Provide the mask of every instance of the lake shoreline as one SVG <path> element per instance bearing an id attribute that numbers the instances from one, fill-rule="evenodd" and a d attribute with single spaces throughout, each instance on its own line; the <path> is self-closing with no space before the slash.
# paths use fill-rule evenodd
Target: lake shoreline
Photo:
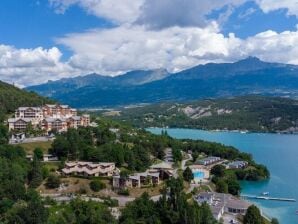
<path id="1" fill-rule="evenodd" d="M 152 126 L 150 127 L 144 127 L 144 129 L 155 129 L 153 128 L 160 129 L 188 129 L 205 131 L 214 132 L 224 132 L 233 133 L 250 134 L 270 134 L 287 135 L 298 135 L 298 132 L 277 131 L 261 131 L 243 130 L 237 129 L 233 130 L 219 129 L 203 129 L 192 127 L 171 127 L 173 126 L 161 127 L 156 126 L 152 127 Z"/>
<path id="2" fill-rule="evenodd" d="M 264 192 L 269 192 L 273 197 L 292 198 L 296 199 L 297 202 L 284 202 L 264 200 L 248 200 L 257 205 L 268 218 L 275 217 L 279 219 L 280 223 L 298 223 L 298 216 L 295 214 L 298 207 L 298 195 L 297 189 L 298 185 L 298 166 L 297 168 L 298 154 L 297 147 L 298 143 L 298 139 L 297 135 L 289 134 L 263 133 L 254 133 L 250 132 L 246 134 L 241 134 L 238 130 L 238 132 L 225 131 L 221 132 L 215 132 L 203 130 L 186 128 L 166 128 L 168 135 L 174 138 L 181 139 L 188 139 L 209 141 L 232 146 L 240 150 L 240 151 L 252 154 L 256 162 L 266 165 L 270 171 L 270 179 L 265 181 L 249 182 L 245 181 L 241 182 L 242 194 L 253 195 L 258 195 Z M 156 127 L 152 129 L 145 129 L 155 134 L 160 134 L 163 129 Z"/>

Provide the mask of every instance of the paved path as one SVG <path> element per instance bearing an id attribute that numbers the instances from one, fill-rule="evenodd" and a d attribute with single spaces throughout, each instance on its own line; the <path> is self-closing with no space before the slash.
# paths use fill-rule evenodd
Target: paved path
<path id="1" fill-rule="evenodd" d="M 182 160 L 181 165 L 181 169 L 184 170 L 186 169 L 186 162 L 192 160 L 193 158 L 191 154 L 186 154 L 188 155 L 188 159 Z"/>

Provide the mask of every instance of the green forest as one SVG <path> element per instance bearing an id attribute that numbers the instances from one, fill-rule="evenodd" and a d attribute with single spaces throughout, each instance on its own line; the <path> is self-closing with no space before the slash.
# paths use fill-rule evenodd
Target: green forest
<path id="1" fill-rule="evenodd" d="M 128 108 L 119 108 L 114 110 L 120 110 L 120 116 L 115 116 L 112 118 L 119 120 L 132 123 L 137 127 L 151 127 L 194 128 L 208 130 L 245 130 L 259 132 L 298 132 L 298 101 L 293 99 L 276 97 L 256 96 L 243 96 L 239 97 L 216 99 L 209 99 L 197 101 L 179 103 L 173 102 L 164 103 Z"/>
<path id="2" fill-rule="evenodd" d="M 46 103 L 53 103 L 54 101 L 50 99 L 43 97 L 42 97 L 35 93 L 26 91 L 27 90 L 22 90 L 9 84 L 0 81 L 0 121 L 3 121 L 5 115 L 10 113 L 14 113 L 15 109 L 21 106 L 38 106 L 42 105 Z"/>

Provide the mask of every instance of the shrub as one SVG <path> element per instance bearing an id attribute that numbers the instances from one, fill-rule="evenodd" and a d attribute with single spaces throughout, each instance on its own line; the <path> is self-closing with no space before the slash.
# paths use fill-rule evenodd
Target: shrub
<path id="1" fill-rule="evenodd" d="M 128 189 L 122 189 L 117 192 L 119 195 L 129 196 L 129 194 L 130 194 Z"/>
<path id="2" fill-rule="evenodd" d="M 50 175 L 49 176 L 46 183 L 46 187 L 52 189 L 57 188 L 59 187 L 61 182 L 59 177 L 55 175 L 52 174 Z"/>
<path id="3" fill-rule="evenodd" d="M 105 183 L 102 182 L 98 180 L 92 180 L 89 185 L 92 191 L 93 190 L 95 192 L 97 192 L 105 188 L 106 188 L 106 187 Z"/>

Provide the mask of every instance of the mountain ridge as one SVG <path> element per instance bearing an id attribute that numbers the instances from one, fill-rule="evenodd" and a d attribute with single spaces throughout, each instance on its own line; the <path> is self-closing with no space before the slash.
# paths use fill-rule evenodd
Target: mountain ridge
<path id="1" fill-rule="evenodd" d="M 169 73 L 165 70 L 132 71 L 120 76 L 112 77 L 108 77 L 92 75 L 52 82 L 49 84 L 44 84 L 26 88 L 45 96 L 49 96 L 60 101 L 79 108 L 90 107 L 96 107 L 159 102 L 171 100 L 176 100 L 180 101 L 200 99 L 208 97 L 224 97 L 253 94 L 259 94 L 277 96 L 287 96 L 298 97 L 298 66 L 286 64 L 266 62 L 254 57 L 250 57 L 233 63 L 209 63 L 204 65 L 200 65 L 175 73 Z M 87 80 L 84 84 L 80 79 Z M 76 81 L 83 85 L 78 85 Z"/>

